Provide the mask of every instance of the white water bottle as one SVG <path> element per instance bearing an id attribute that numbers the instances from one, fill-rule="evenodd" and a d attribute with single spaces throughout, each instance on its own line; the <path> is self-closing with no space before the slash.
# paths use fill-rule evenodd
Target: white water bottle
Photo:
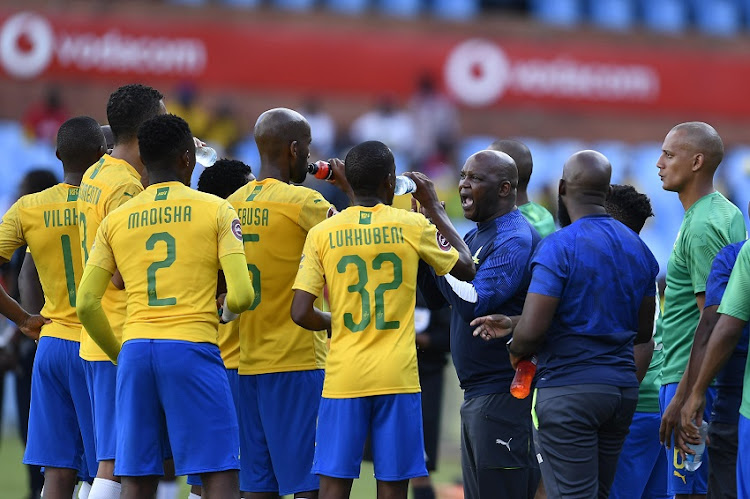
<path id="1" fill-rule="evenodd" d="M 702 454 L 704 453 L 708 424 L 704 419 L 699 429 L 700 442 L 697 444 L 688 444 L 688 447 L 696 453 L 694 454 L 686 454 L 685 459 L 685 467 L 687 471 L 694 472 L 702 465 Z"/>
<path id="2" fill-rule="evenodd" d="M 417 187 L 415 183 L 411 178 L 404 176 L 396 176 L 396 179 L 394 191 L 394 195 L 402 195 L 409 194 L 416 191 Z"/>
<path id="3" fill-rule="evenodd" d="M 212 148 L 208 146 L 203 146 L 196 149 L 195 156 L 198 163 L 205 167 L 209 167 L 213 165 L 217 160 L 217 152 Z"/>

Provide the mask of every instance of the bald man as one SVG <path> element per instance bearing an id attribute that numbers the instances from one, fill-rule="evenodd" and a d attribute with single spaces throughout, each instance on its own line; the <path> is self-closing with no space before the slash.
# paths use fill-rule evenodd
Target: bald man
<path id="1" fill-rule="evenodd" d="M 513 333 L 508 349 L 514 368 L 519 360 L 536 354 L 538 358 L 537 384 L 532 415 L 534 426 L 534 442 L 548 497 L 607 497 L 614 477 L 617 459 L 637 404 L 639 380 L 644 376 L 647 364 L 636 374 L 633 345 L 649 342 L 652 336 L 658 264 L 650 251 L 635 233 L 606 213 L 605 201 L 609 188 L 611 167 L 606 157 L 596 151 L 582 151 L 573 155 L 565 164 L 559 187 L 559 199 L 562 229 L 543 240 L 531 261 L 531 282 L 521 316 L 512 318 L 499 316 L 483 317 L 473 321 L 475 335 L 490 341 Z"/>
<path id="2" fill-rule="evenodd" d="M 679 450 L 679 438 L 676 434 L 677 446 L 673 445 L 673 429 L 679 426 L 680 410 L 699 371 L 707 340 L 713 325 L 707 323 L 709 316 L 701 319 L 701 312 L 704 308 L 707 279 L 715 256 L 725 246 L 745 239 L 746 233 L 743 216 L 738 208 L 715 190 L 713 180 L 724 153 L 722 140 L 714 128 L 704 122 L 690 122 L 677 125 L 666 136 L 657 165 L 664 190 L 676 192 L 686 212 L 667 267 L 664 312 L 657 325 L 663 337 L 665 357 L 661 375 L 660 405 L 662 413 L 661 441 L 667 445 L 668 475 L 668 492 L 680 499 L 704 497 L 707 492 L 707 478 L 709 466 L 705 464 L 694 472 L 687 471 Z M 714 392 L 712 388 L 708 393 L 704 417 L 709 420 Z M 698 349 L 688 365 L 694 341 Z"/>
<path id="3" fill-rule="evenodd" d="M 495 499 L 501 490 L 503 497 L 511 499 L 533 497 L 539 480 L 539 473 L 531 443 L 530 398 L 520 400 L 510 396 L 510 384 L 514 376 L 504 341 L 486 342 L 472 336 L 469 323 L 476 317 L 493 313 L 516 315 L 521 312 L 530 279 L 529 261 L 541 237 L 516 207 L 517 169 L 514 160 L 505 153 L 486 150 L 472 155 L 462 168 L 458 187 L 465 218 L 478 224 L 464 237 L 478 271 L 470 284 L 449 276 L 438 277 L 424 266 L 420 269 L 420 289 L 432 308 L 446 303 L 451 305 L 451 354 L 464 395 L 464 401 L 461 408 L 462 467 L 465 498 L 470 499 Z"/>
<path id="4" fill-rule="evenodd" d="M 239 396 L 241 460 L 240 487 L 250 499 L 277 499 L 280 494 L 314 499 L 318 493 L 318 478 L 311 473 L 314 451 L 317 413 L 322 390 L 326 345 L 326 331 L 310 332 L 296 325 L 291 318 L 292 289 L 307 233 L 313 226 L 337 212 L 319 192 L 289 183 L 301 183 L 305 178 L 311 140 L 310 126 L 302 115 L 290 109 L 279 108 L 264 112 L 257 120 L 254 133 L 261 159 L 259 176 L 227 198 L 239 213 L 247 262 L 255 290 L 255 300 L 248 311 L 240 316 Z M 330 160 L 335 172 L 334 182 L 346 192 L 350 191 L 343 172 L 343 162 Z"/>
<path id="5" fill-rule="evenodd" d="M 515 161 L 518 171 L 518 183 L 516 204 L 523 215 L 537 231 L 542 238 L 550 234 L 556 230 L 554 219 L 551 213 L 544 207 L 529 200 L 527 191 L 533 169 L 533 162 L 530 150 L 524 143 L 514 140 L 495 140 L 487 149 L 506 153 Z"/>

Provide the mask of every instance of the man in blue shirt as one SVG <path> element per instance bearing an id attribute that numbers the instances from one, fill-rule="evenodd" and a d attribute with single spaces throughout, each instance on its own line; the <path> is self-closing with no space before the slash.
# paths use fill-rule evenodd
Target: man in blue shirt
<path id="1" fill-rule="evenodd" d="M 531 265 L 532 278 L 522 315 L 516 318 L 497 316 L 479 318 L 471 323 L 477 327 L 474 334 L 488 340 L 512 333 L 514 337 L 508 347 L 513 366 L 521 359 L 538 353 L 539 366 L 533 404 L 534 442 L 548 497 L 607 497 L 615 472 L 617 460 L 637 403 L 639 381 L 645 373 L 646 364 L 637 377 L 632 345 L 650 342 L 653 330 L 658 264 L 648 248 L 635 233 L 607 214 L 604 205 L 610 186 L 611 167 L 606 157 L 596 151 L 580 151 L 566 161 L 559 187 L 559 219 L 563 229 L 546 237 L 534 255 Z"/>
<path id="2" fill-rule="evenodd" d="M 451 347 L 452 357 L 465 398 L 461 408 L 462 440 L 462 466 L 465 495 L 467 499 L 495 499 L 501 490 L 503 497 L 511 499 L 533 497 L 539 480 L 539 473 L 531 444 L 530 399 L 517 400 L 508 393 L 514 374 L 503 340 L 486 343 L 472 336 L 471 320 L 478 316 L 491 313 L 520 314 L 530 279 L 529 262 L 540 237 L 516 207 L 517 170 L 513 159 L 505 153 L 487 150 L 476 153 L 467 160 L 460 173 L 459 193 L 465 218 L 478 223 L 464 238 L 473 256 L 478 272 L 471 283 L 463 282 L 449 276 L 436 278 L 427 268 L 420 268 L 420 289 L 433 307 L 447 303 L 452 306 L 451 323 Z"/>

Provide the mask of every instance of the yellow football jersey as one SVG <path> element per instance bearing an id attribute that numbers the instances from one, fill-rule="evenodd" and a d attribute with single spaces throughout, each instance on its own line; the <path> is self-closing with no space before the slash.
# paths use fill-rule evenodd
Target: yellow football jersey
<path id="1" fill-rule="evenodd" d="M 139 173 L 130 164 L 123 160 L 104 155 L 101 160 L 88 169 L 83 176 L 78 198 L 79 228 L 83 264 L 87 261 L 99 227 L 103 219 L 112 211 L 138 194 L 143 191 Z M 102 300 L 102 306 L 118 339 L 121 337 L 126 315 L 126 294 L 124 290 L 119 290 L 110 282 Z M 108 357 L 90 337 L 86 331 L 82 328 L 80 355 L 83 359 L 91 361 L 109 361 Z"/>
<path id="2" fill-rule="evenodd" d="M 432 266 L 440 276 L 449 272 L 458 260 L 458 253 L 421 214 L 379 204 L 371 208 L 359 206 L 351 207 L 314 227 L 308 234 L 294 287 L 320 297 L 324 284 L 327 284 L 332 321 L 332 338 L 327 360 L 323 396 L 329 398 L 347 398 L 400 393 L 420 392 L 416 355 L 414 319 L 417 271 L 420 258 Z"/>
<path id="3" fill-rule="evenodd" d="M 34 260 L 45 297 L 45 303 L 40 313 L 53 322 L 42 327 L 41 335 L 79 342 L 81 326 L 76 314 L 76 291 L 82 274 L 81 249 L 77 224 L 78 220 L 76 202 L 80 189 L 76 186 L 62 183 L 37 193 L 23 196 L 9 209 L 0 222 L 0 256 L 9 261 L 17 247 L 27 244 Z"/>
<path id="4" fill-rule="evenodd" d="M 239 369 L 240 356 L 239 333 L 239 318 L 226 324 L 219 324 L 218 329 L 218 344 L 224 364 L 227 369 Z"/>
<path id="5" fill-rule="evenodd" d="M 242 234 L 236 212 L 227 201 L 212 195 L 193 190 L 179 182 L 165 182 L 149 186 L 144 192 L 111 213 L 101 224 L 88 263 L 112 272 L 119 269 L 126 286 L 128 315 L 122 332 L 122 341 L 139 338 L 181 340 L 195 342 L 217 343 L 217 328 L 219 321 L 215 301 L 220 258 L 230 254 L 243 254 Z"/>
<path id="6" fill-rule="evenodd" d="M 240 362 L 239 373 L 243 375 L 322 369 L 325 363 L 326 347 L 326 333 L 322 331 L 313 333 L 297 326 L 291 319 L 290 311 L 293 295 L 292 288 L 305 238 L 309 230 L 334 212 L 334 208 L 316 191 L 303 187 L 290 185 L 274 179 L 250 182 L 228 198 L 238 213 L 242 226 L 246 257 L 255 292 L 255 299 L 249 310 L 240 316 Z"/>

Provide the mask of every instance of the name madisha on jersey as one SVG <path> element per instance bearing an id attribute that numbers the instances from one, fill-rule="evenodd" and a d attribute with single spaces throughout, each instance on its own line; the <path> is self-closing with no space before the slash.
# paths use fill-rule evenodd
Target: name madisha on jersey
<path id="1" fill-rule="evenodd" d="M 347 229 L 335 230 L 335 236 L 332 232 L 328 234 L 329 244 L 330 248 L 376 244 L 402 244 L 404 239 L 401 227 L 393 227 L 383 226 L 381 227 Z"/>
<path id="2" fill-rule="evenodd" d="M 44 219 L 45 227 L 56 227 L 77 225 L 77 212 L 76 208 L 66 208 L 63 210 L 45 210 L 43 215 Z"/>
<path id="3" fill-rule="evenodd" d="M 190 205 L 181 206 L 177 205 L 175 206 L 169 206 L 155 207 L 137 212 L 131 213 L 128 218 L 128 229 L 132 229 L 145 226 L 168 223 L 191 222 L 192 208 Z"/>

